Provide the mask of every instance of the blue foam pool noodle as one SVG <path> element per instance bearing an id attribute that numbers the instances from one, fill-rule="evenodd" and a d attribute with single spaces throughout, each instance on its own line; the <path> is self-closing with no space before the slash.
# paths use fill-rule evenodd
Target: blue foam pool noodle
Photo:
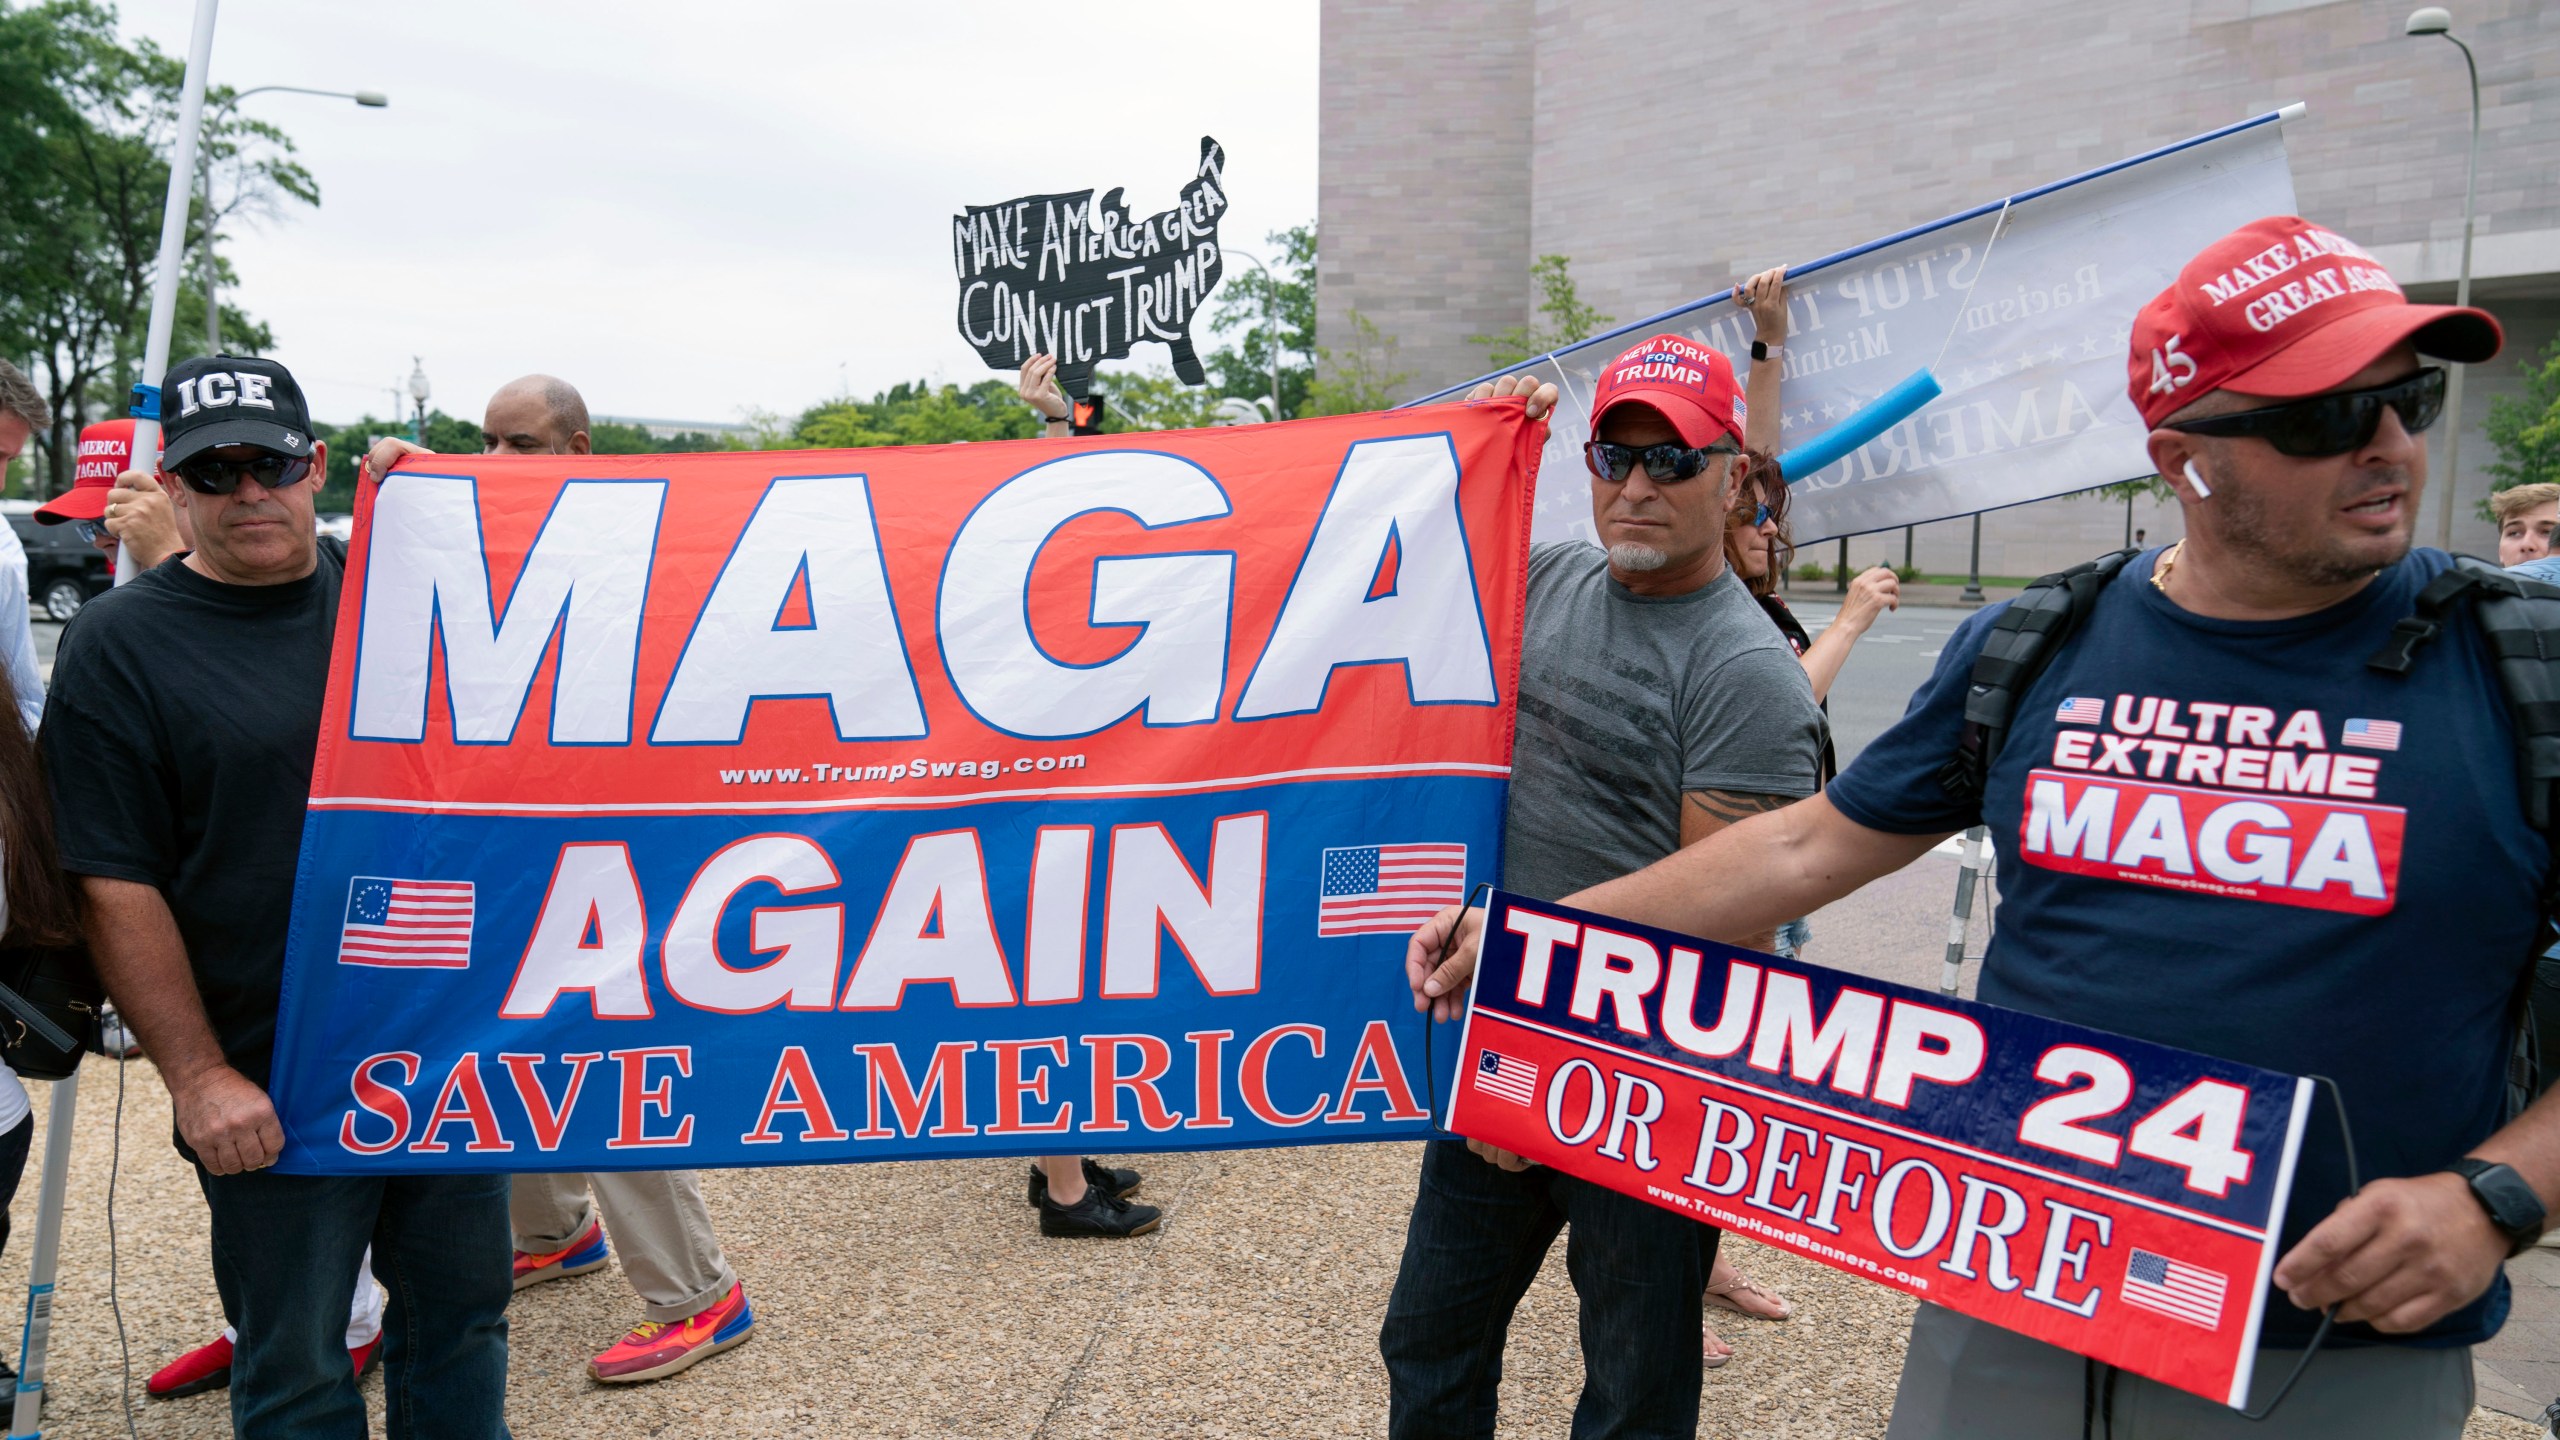
<path id="1" fill-rule="evenodd" d="M 1924 366 L 1837 425 L 1778 458 L 1784 475 L 1790 483 L 1822 470 L 1872 440 L 1944 393 L 1932 371 Z"/>

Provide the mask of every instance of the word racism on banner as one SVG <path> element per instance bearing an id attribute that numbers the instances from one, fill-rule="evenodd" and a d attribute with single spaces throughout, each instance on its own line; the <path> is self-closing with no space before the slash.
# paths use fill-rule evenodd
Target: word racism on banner
<path id="1" fill-rule="evenodd" d="M 414 457 L 361 497 L 297 882 L 273 1083 L 291 1171 L 587 1170 L 1313 1143 L 1422 1134 L 1399 933 L 1353 923 L 1498 872 L 1525 569 L 1527 484 L 1543 432 L 1508 401 L 1227 431 L 856 452 L 632 457 Z"/>
<path id="2" fill-rule="evenodd" d="M 1450 1128 L 1626 1193 L 2031 1336 L 2236 1407 L 2248 1392 L 2266 1291 L 2312 1090 L 2312 1082 L 2028 1015 L 1495 893 L 1453 1088 Z"/>
<path id="3" fill-rule="evenodd" d="M 1791 530 L 1799 543 L 1893 528 L 2032 501 L 2149 474 L 2144 426 L 2125 391 L 2132 317 L 2195 253 L 2240 224 L 2295 208 L 2280 124 L 2267 123 L 2028 198 L 2010 207 L 1994 246 L 1995 213 L 1911 235 L 1789 280 L 1780 431 L 1782 452 L 1817 438 L 1924 367 L 1932 368 L 1945 394 L 1837 461 L 1810 474 L 1791 474 Z M 1525 367 L 1560 378 L 1569 402 L 1557 408 L 1535 523 L 1537 539 L 1593 539 L 1588 478 L 1579 453 L 1588 436 L 1586 402 L 1605 364 L 1644 335 L 1668 330 L 1725 353 L 1747 374 L 1754 327 L 1728 291 Z"/>
<path id="4" fill-rule="evenodd" d="M 1097 362 L 1126 357 L 1140 342 L 1159 341 L 1169 346 L 1174 370 L 1186 384 L 1202 385 L 1206 376 L 1190 341 L 1190 326 L 1223 274 L 1216 227 L 1228 203 L 1222 187 L 1223 149 L 1203 136 L 1195 178 L 1183 187 L 1174 208 L 1141 219 L 1130 216 L 1117 187 L 1105 194 L 1098 216 L 1089 207 L 1093 191 L 1028 196 L 990 206 L 972 206 L 953 219 L 953 256 L 960 287 L 960 334 L 993 370 L 1016 370 L 1035 353 L 1057 358 L 1059 382 L 1069 394 L 1082 395 Z"/>

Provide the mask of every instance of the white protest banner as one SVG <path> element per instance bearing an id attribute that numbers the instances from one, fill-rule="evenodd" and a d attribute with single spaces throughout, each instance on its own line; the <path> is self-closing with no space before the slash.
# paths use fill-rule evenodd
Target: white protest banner
<path id="1" fill-rule="evenodd" d="M 2296 207 L 2280 122 L 2302 112 L 2298 104 L 2052 184 L 2047 183 L 1789 270 L 1781 451 L 1797 453 L 1884 396 L 1932 372 L 1940 394 L 1839 459 L 1805 473 L 1790 465 L 1792 530 L 1799 545 L 2012 506 L 2149 474 L 2143 427 L 2126 392 L 2128 339 L 2134 314 L 2199 250 L 2245 222 Z M 1601 366 L 1639 338 L 1671 330 L 1726 353 L 1746 373 L 1753 326 L 1728 291 L 1517 365 L 1557 380 L 1565 395 L 1552 421 L 1534 520 L 1537 540 L 1592 538 L 1583 447 L 1591 395 Z M 1426 399 L 1462 396 L 1475 379 Z"/>

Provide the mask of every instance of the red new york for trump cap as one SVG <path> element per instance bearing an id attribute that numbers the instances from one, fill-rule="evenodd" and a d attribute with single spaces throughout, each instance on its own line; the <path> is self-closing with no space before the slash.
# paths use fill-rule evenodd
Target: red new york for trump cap
<path id="1" fill-rule="evenodd" d="M 1740 445 L 1747 411 L 1730 362 L 1723 354 L 1675 334 L 1665 333 L 1646 339 L 1616 356 L 1600 374 L 1589 421 L 1596 436 L 1606 415 L 1619 404 L 1641 403 L 1659 412 L 1691 448 L 1703 448 L 1728 435 Z"/>
<path id="2" fill-rule="evenodd" d="M 2354 242 L 2296 216 L 2275 216 L 2245 224 L 2191 259 L 2172 284 L 2141 309 L 2131 332 L 2129 394 L 2148 425 L 2155 426 L 2208 393 L 2225 390 L 2284 400 L 2332 390 L 2404 342 L 2431 357 L 2473 364 L 2495 357 L 2503 336 L 2495 319 L 2479 309 L 2411 303 L 2381 264 Z"/>

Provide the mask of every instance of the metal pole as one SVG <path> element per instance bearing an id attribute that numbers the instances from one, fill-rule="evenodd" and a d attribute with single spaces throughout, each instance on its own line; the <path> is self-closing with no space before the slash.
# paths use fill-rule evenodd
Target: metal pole
<path id="1" fill-rule="evenodd" d="M 1914 568 L 1914 527 L 1906 525 L 1903 569 L 1908 570 Z"/>
<path id="2" fill-rule="evenodd" d="M 2466 171 L 2466 192 L 2463 240 L 2455 303 L 2460 307 L 2469 305 L 2475 213 L 2476 174 L 2480 127 L 2480 104 L 2476 62 L 2469 47 L 2448 31 L 2444 35 L 2462 51 L 2470 78 L 2471 114 L 2471 136 Z M 2440 513 L 2439 548 L 2450 551 L 2459 478 L 2458 459 L 2463 422 L 2462 396 L 2465 365 L 2448 362 L 2446 417 L 2448 422 L 2445 447 L 2444 504 Z"/>
<path id="3" fill-rule="evenodd" d="M 10 1422 L 9 1440 L 34 1440 L 38 1434 L 66 1189 L 74 1131 L 78 1078 L 76 1073 L 53 1083 L 49 1112 L 19 1369 Z"/>
<path id="4" fill-rule="evenodd" d="M 131 468 L 147 472 L 156 468 L 160 452 L 161 429 L 156 387 L 167 371 L 187 214 L 200 144 L 199 132 L 218 0 L 197 0 L 168 184 L 141 383 L 154 389 L 149 414 L 137 414 L 130 457 Z M 129 580 L 135 572 L 132 548 L 120 545 L 115 570 L 117 584 Z"/>
<path id="5" fill-rule="evenodd" d="M 1977 825 L 1967 830 L 1963 838 L 1959 872 L 1947 947 L 1943 963 L 1940 991 L 1950 998 L 1957 995 L 1965 953 L 1976 887 L 1982 873 L 1982 863 L 1987 833 L 1985 827 Z"/>
<path id="6" fill-rule="evenodd" d="M 1849 540 L 1844 536 L 1839 539 L 1835 575 L 1835 593 L 1846 594 L 1849 571 Z"/>
<path id="7" fill-rule="evenodd" d="M 1980 585 L 1980 560 L 1981 520 L 1980 513 L 1976 512 L 1972 517 L 1971 548 L 1967 583 L 1959 598 L 1962 604 L 1982 604 L 1986 598 Z"/>

